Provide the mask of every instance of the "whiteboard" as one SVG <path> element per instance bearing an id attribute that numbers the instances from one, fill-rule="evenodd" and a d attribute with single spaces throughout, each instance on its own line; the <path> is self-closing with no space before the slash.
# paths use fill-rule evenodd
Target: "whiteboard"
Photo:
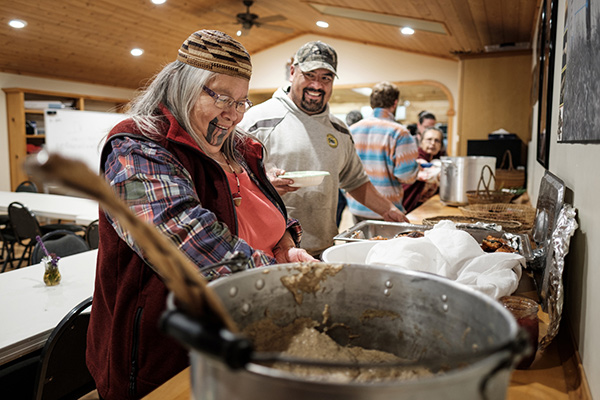
<path id="1" fill-rule="evenodd" d="M 126 118 L 127 115 L 120 113 L 111 113 L 91 111 L 67 110 L 46 110 L 44 116 L 46 140 L 45 147 L 48 152 L 58 154 L 68 158 L 79 160 L 85 163 L 92 171 L 99 173 L 100 155 L 106 136 L 114 125 Z"/>

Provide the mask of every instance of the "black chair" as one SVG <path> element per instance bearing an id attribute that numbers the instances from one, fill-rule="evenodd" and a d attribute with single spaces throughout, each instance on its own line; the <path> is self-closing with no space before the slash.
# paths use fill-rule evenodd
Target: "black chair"
<path id="1" fill-rule="evenodd" d="M 85 232 L 86 227 L 78 224 L 62 223 L 59 219 L 58 223 L 47 224 L 41 225 L 41 228 L 43 232 L 47 232 L 57 230 L 68 230 L 75 233 L 76 232 L 81 232 L 81 233 Z"/>
<path id="2" fill-rule="evenodd" d="M 96 385 L 86 366 L 86 340 L 90 314 L 82 312 L 92 305 L 92 296 L 75 307 L 66 315 L 52 332 L 41 352 L 34 387 L 34 400 L 77 399 L 94 390 Z"/>
<path id="3" fill-rule="evenodd" d="M 34 182 L 28 181 L 24 181 L 18 185 L 15 191 L 16 192 L 38 192 L 37 187 Z M 8 214 L 4 214 L 0 215 L 0 227 L 2 228 L 6 228 L 9 223 L 9 218 Z"/>
<path id="4" fill-rule="evenodd" d="M 99 245 L 99 239 L 98 220 L 95 220 L 90 223 L 86 228 L 85 232 L 84 237 L 90 249 L 97 249 Z"/>
<path id="5" fill-rule="evenodd" d="M 90 248 L 84 239 L 71 231 L 65 230 L 57 230 L 45 234 L 40 238 L 49 253 L 53 253 L 60 257 L 64 257 L 90 250 Z M 30 263 L 35 264 L 39 263 L 45 255 L 42 247 L 37 241 L 31 253 Z"/>
<path id="6" fill-rule="evenodd" d="M 83 232 L 85 229 L 85 227 L 77 224 L 62 223 L 59 219 L 58 223 L 52 224 L 45 224 L 41 225 L 42 232 L 48 232 L 54 230 L 62 229 L 69 230 L 75 232 Z M 24 181 L 16 188 L 15 192 L 30 192 L 37 193 L 38 191 L 36 184 L 30 181 Z"/>
<path id="7" fill-rule="evenodd" d="M 0 252 L 0 258 L 2 261 L 2 271 L 0 272 L 5 272 L 6 269 L 9 263 L 10 263 L 12 267 L 12 263 L 15 259 L 14 246 L 17 242 L 17 240 L 14 234 L 11 226 L 8 224 L 5 226 L 0 228 L 0 241 L 2 241 L 2 246 Z"/>
<path id="8" fill-rule="evenodd" d="M 36 243 L 36 236 L 43 236 L 42 230 L 36 217 L 26 206 L 18 202 L 13 202 L 9 204 L 8 211 L 12 231 L 16 239 L 16 243 L 24 247 L 22 255 L 18 262 L 16 269 L 20 268 L 21 265 L 24 260 L 29 260 L 31 252 Z"/>
<path id="9" fill-rule="evenodd" d="M 15 192 L 28 192 L 37 193 L 38 191 L 36 184 L 30 181 L 24 181 L 19 184 L 15 190 Z"/>

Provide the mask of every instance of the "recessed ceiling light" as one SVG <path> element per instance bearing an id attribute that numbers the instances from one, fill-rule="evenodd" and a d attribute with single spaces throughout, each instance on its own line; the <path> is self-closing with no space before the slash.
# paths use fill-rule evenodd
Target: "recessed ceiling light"
<path id="1" fill-rule="evenodd" d="M 150 1 L 154 4 L 158 4 L 156 5 L 162 4 L 166 2 L 166 0 L 152 0 Z"/>
<path id="2" fill-rule="evenodd" d="M 401 28 L 401 33 L 405 35 L 410 35 L 414 34 L 415 30 L 410 27 L 405 27 Z"/>
<path id="3" fill-rule="evenodd" d="M 8 22 L 9 26 L 19 29 L 24 28 L 27 24 L 27 22 L 23 20 L 15 19 Z"/>
<path id="4" fill-rule="evenodd" d="M 239 29 L 236 33 L 236 34 L 239 38 L 242 34 L 242 31 L 240 30 Z"/>
<path id="5" fill-rule="evenodd" d="M 136 56 L 140 56 L 145 52 L 141 49 L 139 48 L 135 48 L 130 51 L 131 55 Z"/>
<path id="6" fill-rule="evenodd" d="M 329 24 L 325 21 L 317 21 L 316 24 L 319 27 L 324 28 L 328 28 L 329 26 Z"/>

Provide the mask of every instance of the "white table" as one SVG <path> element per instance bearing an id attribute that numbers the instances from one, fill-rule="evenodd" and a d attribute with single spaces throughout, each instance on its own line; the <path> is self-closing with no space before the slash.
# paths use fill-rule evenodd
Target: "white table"
<path id="1" fill-rule="evenodd" d="M 44 284 L 43 279 L 44 267 L 41 263 L 0 274 L 0 365 L 15 359 L 43 347 L 51 332 L 71 309 L 93 294 L 95 277 L 97 250 L 92 250 L 86 252 L 61 258 L 59 262 L 59 268 L 62 278 L 60 283 L 56 286 L 49 287 Z"/>
<path id="2" fill-rule="evenodd" d="M 72 220 L 81 225 L 87 225 L 98 218 L 99 213 L 98 202 L 94 200 L 84 198 L 60 195 L 40 193 L 0 191 L 0 212 L 7 212 L 9 204 L 15 201 L 19 202 L 25 205 L 39 217 L 45 217 L 55 219 Z"/>

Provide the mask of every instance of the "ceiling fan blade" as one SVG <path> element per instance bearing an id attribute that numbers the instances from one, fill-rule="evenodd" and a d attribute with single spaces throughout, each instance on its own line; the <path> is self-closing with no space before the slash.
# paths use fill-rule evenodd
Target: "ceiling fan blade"
<path id="1" fill-rule="evenodd" d="M 272 15 L 274 16 L 270 16 L 262 18 L 258 18 L 255 22 L 260 23 L 267 23 L 283 21 L 287 19 L 287 18 L 282 15 Z"/>
<path id="2" fill-rule="evenodd" d="M 352 19 L 401 27 L 408 26 L 416 30 L 421 30 L 441 34 L 448 34 L 444 24 L 437 22 L 398 16 L 361 10 L 344 7 L 339 7 L 317 4 L 308 2 L 308 4 L 323 14 Z"/>
<path id="3" fill-rule="evenodd" d="M 293 28 L 284 27 L 276 25 L 266 24 L 256 24 L 257 27 L 271 30 L 289 34 L 294 32 Z"/>

